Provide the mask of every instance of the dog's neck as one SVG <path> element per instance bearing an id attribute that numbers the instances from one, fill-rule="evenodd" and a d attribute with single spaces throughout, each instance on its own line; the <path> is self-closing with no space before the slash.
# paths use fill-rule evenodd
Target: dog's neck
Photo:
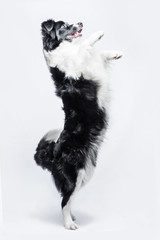
<path id="1" fill-rule="evenodd" d="M 59 40 L 56 38 L 53 42 L 52 38 L 44 37 L 43 38 L 43 49 L 48 52 L 48 51 L 52 51 L 54 50 L 61 45 L 70 45 L 75 44 L 80 41 L 78 40 L 80 39 L 79 37 L 77 38 L 72 39 L 72 41 L 64 40 L 65 41 Z"/>
<path id="2" fill-rule="evenodd" d="M 61 42 L 56 39 L 55 38 L 54 42 L 52 38 L 47 36 L 48 37 L 44 36 L 42 40 L 43 40 L 43 49 L 47 51 L 51 51 L 55 49 L 59 46 Z"/>

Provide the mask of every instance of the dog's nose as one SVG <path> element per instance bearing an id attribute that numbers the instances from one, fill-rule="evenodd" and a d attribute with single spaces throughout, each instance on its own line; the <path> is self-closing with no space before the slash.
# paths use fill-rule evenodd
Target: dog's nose
<path id="1" fill-rule="evenodd" d="M 83 27 L 83 23 L 79 22 L 78 25 L 81 27 Z"/>

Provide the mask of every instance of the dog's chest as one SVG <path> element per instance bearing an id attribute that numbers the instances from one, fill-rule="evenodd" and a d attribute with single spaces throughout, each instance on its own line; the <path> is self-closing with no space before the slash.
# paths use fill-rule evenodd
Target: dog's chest
<path id="1" fill-rule="evenodd" d="M 87 80 L 91 80 L 97 82 L 99 86 L 98 95 L 98 103 L 100 107 L 105 107 L 106 103 L 108 103 L 108 83 L 107 79 L 108 79 L 107 73 L 102 60 L 99 54 L 96 54 L 92 48 L 77 44 L 73 44 L 66 42 L 62 43 L 61 43 L 59 47 L 52 51 L 48 51 L 48 52 L 44 50 L 44 55 L 48 66 L 53 68 L 56 67 L 62 72 L 64 73 L 66 78 L 70 78 L 70 77 L 76 80 L 77 80 L 82 76 Z"/>
<path id="2" fill-rule="evenodd" d="M 99 65 L 98 59 L 94 56 L 94 52 L 91 51 L 91 49 L 87 49 L 81 46 L 82 45 L 74 44 L 62 43 L 58 48 L 52 51 L 48 52 L 44 51 L 45 58 L 49 67 L 58 67 L 58 69 L 65 73 L 66 78 L 67 77 L 71 77 L 75 79 L 77 79 L 82 75 L 89 79 L 91 78 L 94 73 L 94 69 Z"/>

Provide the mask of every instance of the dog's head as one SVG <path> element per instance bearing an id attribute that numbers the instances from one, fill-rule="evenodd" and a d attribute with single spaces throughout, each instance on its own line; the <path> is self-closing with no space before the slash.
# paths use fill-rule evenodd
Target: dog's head
<path id="1" fill-rule="evenodd" d="M 74 39 L 79 37 L 83 35 L 81 33 L 83 26 L 83 24 L 79 22 L 80 23 L 75 24 L 71 24 L 71 25 L 67 23 L 62 21 L 58 21 L 56 22 L 53 20 L 48 20 L 44 22 L 43 22 L 41 26 L 42 27 L 43 45 L 45 50 L 47 51 L 55 49 L 62 41 L 70 41 L 70 42 Z"/>

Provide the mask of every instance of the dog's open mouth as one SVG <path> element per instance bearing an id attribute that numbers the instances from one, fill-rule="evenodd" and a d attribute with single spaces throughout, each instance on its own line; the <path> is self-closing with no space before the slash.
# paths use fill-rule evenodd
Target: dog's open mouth
<path id="1" fill-rule="evenodd" d="M 75 33 L 71 35 L 68 35 L 67 38 L 68 39 L 76 38 L 83 35 L 81 34 L 82 30 L 82 29 L 81 29 Z"/>

